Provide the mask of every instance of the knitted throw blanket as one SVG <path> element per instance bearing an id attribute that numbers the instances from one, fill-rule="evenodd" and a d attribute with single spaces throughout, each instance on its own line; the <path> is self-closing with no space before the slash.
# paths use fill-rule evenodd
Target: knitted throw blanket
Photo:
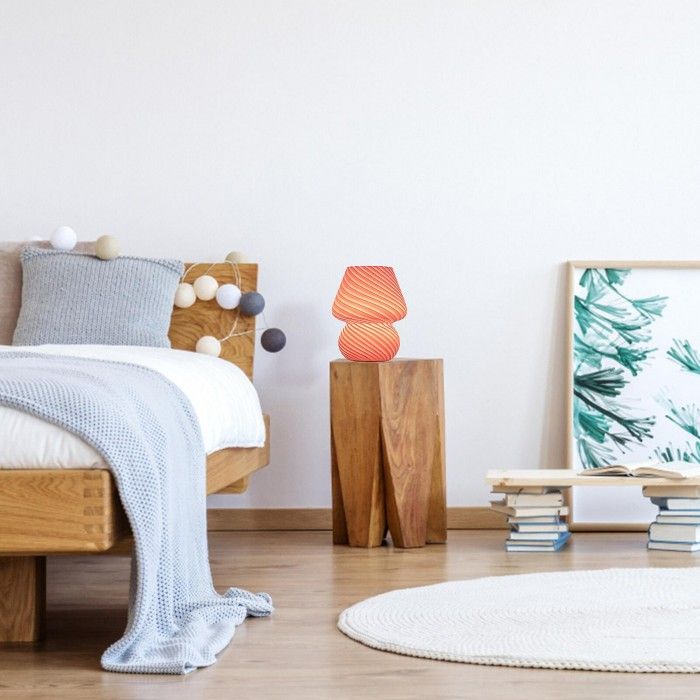
<path id="1" fill-rule="evenodd" d="M 273 610 L 270 598 L 266 593 L 254 594 L 233 587 L 221 596 L 214 590 L 209 563 L 206 526 L 206 460 L 199 425 L 188 400 L 178 388 L 155 371 L 131 364 L 70 357 L 11 352 L 0 357 L 0 404 L 27 412 L 57 425 L 82 438 L 103 456 L 114 476 L 134 537 L 128 621 L 124 636 L 102 653 L 102 667 L 108 671 L 181 674 L 215 663 L 215 655 L 229 643 L 237 626 L 248 616 L 268 616 Z"/>

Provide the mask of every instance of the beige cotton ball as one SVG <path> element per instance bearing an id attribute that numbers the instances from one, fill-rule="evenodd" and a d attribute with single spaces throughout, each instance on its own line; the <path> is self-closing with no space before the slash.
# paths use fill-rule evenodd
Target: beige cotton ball
<path id="1" fill-rule="evenodd" d="M 239 251 L 230 251 L 226 256 L 225 260 L 228 262 L 238 264 L 244 262 L 244 258 L 243 254 Z"/>
<path id="2" fill-rule="evenodd" d="M 174 305 L 179 308 L 189 308 L 196 302 L 196 295 L 192 284 L 186 283 L 180 283 L 177 288 L 175 296 Z"/>
<path id="3" fill-rule="evenodd" d="M 202 275 L 195 280 L 193 285 L 195 293 L 198 299 L 206 301 L 213 299 L 216 295 L 217 290 L 219 285 L 215 278 L 209 275 Z"/>
<path id="4" fill-rule="evenodd" d="M 95 253 L 98 258 L 102 260 L 112 260 L 120 256 L 120 245 L 119 241 L 116 237 L 109 235 L 103 235 L 98 238 L 95 244 Z"/>
<path id="5" fill-rule="evenodd" d="M 204 336 L 198 340 L 196 344 L 196 352 L 216 357 L 220 356 L 221 350 L 221 344 L 219 340 L 212 336 Z"/>

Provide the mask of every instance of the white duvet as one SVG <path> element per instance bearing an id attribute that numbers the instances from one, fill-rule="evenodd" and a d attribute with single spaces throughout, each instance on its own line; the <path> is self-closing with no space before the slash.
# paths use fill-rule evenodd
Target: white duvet
<path id="1" fill-rule="evenodd" d="M 179 387 L 190 400 L 200 425 L 207 454 L 229 447 L 256 447 L 264 444 L 265 430 L 258 395 L 249 379 L 238 367 L 224 360 L 192 352 L 160 348 L 84 345 L 47 345 L 43 346 L 19 347 L 0 346 L 0 363 L 4 351 L 23 351 L 93 358 L 133 363 L 155 370 Z M 59 427 L 18 410 L 0 406 L 0 468 L 105 468 L 104 460 L 96 451 L 81 439 Z"/>

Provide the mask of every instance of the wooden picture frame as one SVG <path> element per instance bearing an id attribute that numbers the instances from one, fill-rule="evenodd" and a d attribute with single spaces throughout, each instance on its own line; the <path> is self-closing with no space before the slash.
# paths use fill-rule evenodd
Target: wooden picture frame
<path id="1" fill-rule="evenodd" d="M 700 261 L 643 261 L 597 260 L 597 261 L 567 261 L 566 374 L 566 463 L 569 470 L 582 468 L 581 445 L 577 443 L 576 427 L 580 432 L 581 419 L 575 424 L 575 401 L 580 408 L 580 399 L 575 393 L 575 374 L 580 358 L 589 352 L 580 336 L 581 328 L 577 320 L 577 305 L 580 313 L 586 304 L 576 303 L 576 298 L 581 279 L 586 270 L 611 272 L 612 280 L 618 279 L 615 271 L 622 271 L 622 281 L 610 283 L 606 275 L 602 284 L 611 284 L 610 289 L 624 287 L 626 280 L 631 293 L 618 296 L 621 303 L 640 304 L 643 332 L 633 328 L 628 332 L 631 339 L 649 336 L 644 342 L 635 343 L 626 338 L 611 363 L 602 362 L 601 369 L 606 371 L 615 364 L 620 371 L 608 373 L 615 380 L 609 383 L 609 391 L 619 390 L 619 394 L 609 398 L 623 397 L 632 404 L 632 418 L 628 419 L 633 433 L 637 432 L 640 437 L 636 442 L 623 428 L 615 439 L 624 441 L 625 450 L 613 449 L 606 442 L 600 443 L 614 461 L 640 461 L 640 451 L 647 450 L 651 454 L 665 449 L 659 431 L 667 434 L 669 416 L 662 413 L 661 407 L 652 415 L 647 416 L 643 410 L 649 403 L 661 400 L 649 389 L 657 384 L 660 392 L 663 385 L 663 374 L 656 378 L 662 366 L 666 372 L 666 363 L 678 362 L 678 348 L 667 341 L 672 319 L 654 325 L 664 314 L 671 303 L 675 305 L 673 320 L 681 320 L 684 315 L 678 308 L 684 298 L 677 293 L 669 295 L 668 289 L 651 289 L 639 295 L 640 281 L 647 282 L 654 279 L 653 271 L 659 272 L 659 279 L 669 278 L 674 283 L 668 287 L 676 292 L 685 285 L 695 284 L 696 272 L 698 290 L 700 294 Z M 637 490 L 623 487 L 601 486 L 600 488 L 572 489 L 569 498 L 570 515 L 568 520 L 574 529 L 611 530 L 646 530 L 653 517 L 652 508 Z M 621 508 L 622 516 L 617 518 L 591 517 L 598 505 L 591 507 L 592 499 L 599 499 L 600 510 L 604 512 L 611 503 Z M 693 345 L 700 349 L 700 318 L 695 333 L 692 328 L 678 328 L 678 338 L 692 335 L 694 340 L 687 340 L 691 353 Z M 610 314 L 620 314 L 622 333 L 627 336 L 625 308 L 612 310 Z M 638 387 L 642 400 L 636 403 L 637 396 L 623 391 L 632 384 Z M 677 446 L 669 446 L 669 454 L 685 449 L 680 439 Z M 700 406 L 700 372 L 697 377 L 698 406 Z M 599 424 L 603 427 L 608 417 L 602 414 Z M 628 366 L 620 365 L 619 352 Z M 656 339 L 665 341 L 658 347 L 654 345 Z M 587 281 L 589 290 L 596 281 Z M 600 350 L 594 346 L 590 353 L 594 354 Z M 685 370 L 680 364 L 676 369 L 681 373 Z M 646 271 L 641 275 L 633 275 L 637 271 Z M 628 353 L 624 343 L 631 345 Z M 595 435 L 595 422 L 591 428 Z M 618 387 L 624 381 L 624 389 Z"/>

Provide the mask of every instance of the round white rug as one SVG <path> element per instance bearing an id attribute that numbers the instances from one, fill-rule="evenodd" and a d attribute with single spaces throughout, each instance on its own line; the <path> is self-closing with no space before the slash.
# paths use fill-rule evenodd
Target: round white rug
<path id="1" fill-rule="evenodd" d="M 338 628 L 351 638 L 376 649 L 418 657 L 478 664 L 541 668 L 636 672 L 700 673 L 700 568 L 654 569 L 649 568 L 562 572 L 484 578 L 392 591 L 363 601 L 345 610 L 339 617 Z"/>

